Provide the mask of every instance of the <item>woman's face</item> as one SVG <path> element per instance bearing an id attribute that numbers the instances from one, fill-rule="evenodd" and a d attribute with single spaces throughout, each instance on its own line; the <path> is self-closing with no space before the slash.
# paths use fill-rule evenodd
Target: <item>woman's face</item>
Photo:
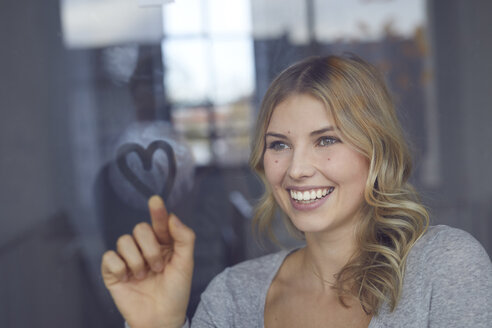
<path id="1" fill-rule="evenodd" d="M 357 223 L 364 200 L 364 189 L 369 169 L 369 160 L 349 145 L 341 141 L 339 132 L 323 103 L 308 94 L 293 94 L 275 108 L 266 133 L 266 148 L 264 156 L 264 167 L 267 180 L 279 205 L 298 229 L 306 233 L 338 231 L 346 228 L 352 230 Z"/>

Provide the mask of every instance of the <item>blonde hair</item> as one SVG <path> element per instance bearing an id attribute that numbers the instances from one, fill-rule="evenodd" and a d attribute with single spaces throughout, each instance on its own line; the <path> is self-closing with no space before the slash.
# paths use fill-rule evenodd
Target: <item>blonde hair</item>
<path id="1" fill-rule="evenodd" d="M 429 223 L 429 214 L 420 201 L 417 193 L 408 181 L 412 168 L 410 152 L 397 117 L 392 100 L 382 77 L 373 66 L 355 56 L 310 57 L 287 68 L 272 82 L 263 100 L 252 142 L 250 164 L 265 184 L 265 192 L 256 208 L 254 221 L 258 230 L 273 237 L 271 225 L 277 206 L 264 174 L 263 159 L 265 148 L 265 134 L 275 107 L 292 94 L 309 94 L 323 102 L 341 133 L 344 141 L 352 145 L 370 160 L 369 175 L 365 186 L 363 216 L 357 229 L 358 251 L 337 275 L 335 284 L 341 303 L 345 304 L 344 297 L 348 295 L 356 296 L 367 313 L 376 314 L 385 300 L 389 303 L 392 312 L 395 308 L 401 295 L 407 255 L 414 244 L 425 232 Z M 290 221 L 286 220 L 288 229 L 302 235 Z"/>

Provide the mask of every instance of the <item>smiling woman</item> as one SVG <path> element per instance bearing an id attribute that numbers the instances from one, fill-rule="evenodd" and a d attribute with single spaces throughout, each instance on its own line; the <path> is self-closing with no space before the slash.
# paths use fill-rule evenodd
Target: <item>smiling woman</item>
<path id="1" fill-rule="evenodd" d="M 386 86 L 376 69 L 360 58 L 329 56 L 308 58 L 289 67 L 273 81 L 263 100 L 252 145 L 250 164 L 264 181 L 265 192 L 256 209 L 255 221 L 261 231 L 268 230 L 277 207 L 285 213 L 289 227 L 305 240 L 305 246 L 247 261 L 226 270 L 215 278 L 204 293 L 191 323 L 192 327 L 452 327 L 486 327 L 492 320 L 492 265 L 484 249 L 475 239 L 463 231 L 445 226 L 429 227 L 429 215 L 409 181 L 411 170 L 411 157 Z M 191 324 L 185 318 L 193 269 L 194 233 L 173 215 L 168 215 L 160 198 L 152 197 L 148 203 L 153 224 L 138 224 L 132 234 L 123 236 L 117 242 L 117 252 L 109 251 L 103 256 L 102 270 L 105 283 L 130 327 L 178 327 Z"/>
<path id="2" fill-rule="evenodd" d="M 251 159 L 251 164 L 273 189 L 273 194 L 277 202 L 290 219 L 291 229 L 304 233 L 308 243 L 311 237 L 307 232 L 313 232 L 307 226 L 314 225 L 314 217 L 326 224 L 332 220 L 334 227 L 328 230 L 333 235 L 344 235 L 344 253 L 352 260 L 328 275 L 337 275 L 336 284 L 340 296 L 348 293 L 357 295 L 367 313 L 375 313 L 386 298 L 390 297 L 391 308 L 395 307 L 401 292 L 405 260 L 415 241 L 421 237 L 428 224 L 428 213 L 417 200 L 416 194 L 407 182 L 411 168 L 410 156 L 388 92 L 382 79 L 373 67 L 357 58 L 328 57 L 308 59 L 284 71 L 272 84 L 264 100 Z M 305 189 L 305 185 L 334 188 L 328 203 L 322 200 L 309 204 L 279 201 L 279 189 L 296 191 Z M 282 162 L 288 167 L 283 170 L 272 168 L 272 152 L 268 150 L 269 131 L 278 129 L 287 134 L 294 150 L 286 153 L 292 156 Z M 267 192 L 259 206 L 256 217 L 261 230 L 269 227 L 276 204 L 271 198 L 272 193 Z M 320 148 L 316 131 L 322 131 L 326 125 L 335 131 L 321 137 L 335 137 L 339 142 Z M 307 217 L 303 226 L 297 219 L 301 209 L 314 209 L 301 214 Z M 282 172 L 289 172 L 287 177 L 279 177 L 282 183 L 271 181 Z M 266 132 L 267 152 L 262 150 Z"/>

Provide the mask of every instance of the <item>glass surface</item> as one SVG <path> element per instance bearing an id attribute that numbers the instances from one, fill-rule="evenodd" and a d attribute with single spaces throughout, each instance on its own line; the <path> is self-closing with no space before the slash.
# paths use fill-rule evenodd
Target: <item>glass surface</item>
<path id="1" fill-rule="evenodd" d="M 425 1 L 421 0 L 407 1 L 403 0 L 383 1 L 371 1 L 349 0 L 341 2 L 337 1 L 332 1 L 314 0 L 314 4 L 316 8 L 314 12 L 316 39 L 322 42 L 328 42 L 343 39 L 349 39 L 361 41 L 370 40 L 370 41 L 383 38 L 387 33 L 388 28 L 392 29 L 393 33 L 407 37 L 412 37 L 416 29 L 423 26 L 425 22 Z M 326 18 L 328 12 L 330 20 Z"/>
<path id="2" fill-rule="evenodd" d="M 252 40 L 248 38 L 242 38 L 238 39 L 214 39 L 211 44 L 211 52 L 212 58 L 209 64 L 213 69 L 214 91 L 212 99 L 214 103 L 221 104 L 225 104 L 235 102 L 244 99 L 251 98 L 255 91 L 254 80 L 254 53 Z"/>
<path id="3" fill-rule="evenodd" d="M 0 219 L 0 327 L 122 327 L 123 322 L 100 278 L 101 256 L 106 249 L 114 249 L 117 237 L 131 232 L 136 223 L 149 219 L 146 204 L 148 192 L 164 195 L 169 208 L 196 231 L 195 269 L 189 314 L 193 314 L 200 295 L 211 279 L 229 265 L 279 249 L 269 241 L 264 249 L 257 246 L 250 229 L 252 211 L 264 188 L 247 164 L 252 130 L 263 94 L 275 76 L 293 62 L 312 55 L 355 53 L 375 64 L 381 70 L 396 101 L 398 112 L 415 154 L 413 181 L 432 211 L 432 222 L 448 224 L 469 231 L 492 255 L 492 170 L 492 113 L 489 109 L 492 80 L 491 2 L 416 0 L 351 0 L 341 1 L 301 0 L 178 0 L 164 6 L 140 7 L 138 0 L 1 0 L 0 5 L 0 146 Z M 288 236 L 279 219 L 274 228 L 286 248 L 300 244 Z"/>
<path id="4" fill-rule="evenodd" d="M 210 60 L 209 41 L 199 38 L 193 39 L 175 39 L 167 40 L 163 43 L 164 65 L 166 70 L 165 81 L 167 88 L 167 95 L 170 100 L 175 103 L 197 103 L 204 102 L 208 99 L 212 98 L 213 86 L 211 76 L 211 69 L 207 64 Z"/>
<path id="5" fill-rule="evenodd" d="M 204 13 L 203 0 L 182 0 L 179 5 L 175 5 L 171 4 L 163 7 L 163 20 L 164 32 L 167 34 L 183 35 L 204 33 L 205 29 Z"/>
<path id="6" fill-rule="evenodd" d="M 251 32 L 251 12 L 250 10 L 251 6 L 249 0 L 224 1 L 222 0 L 207 0 L 208 14 L 208 18 L 207 20 L 209 28 L 209 32 L 214 35 L 236 35 L 249 36 Z"/>

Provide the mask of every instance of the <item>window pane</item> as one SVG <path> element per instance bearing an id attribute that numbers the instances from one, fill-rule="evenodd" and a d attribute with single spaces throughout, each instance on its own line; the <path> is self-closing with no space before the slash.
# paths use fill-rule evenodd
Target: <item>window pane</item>
<path id="1" fill-rule="evenodd" d="M 208 0 L 208 14 L 209 12 L 208 21 L 211 34 L 241 34 L 243 35 L 250 34 L 251 30 L 251 10 L 250 12 L 251 5 L 249 0 L 236 0 L 232 1 L 216 0 Z"/>
<path id="2" fill-rule="evenodd" d="M 404 0 L 382 1 L 363 1 L 357 0 L 335 1 L 313 0 L 315 5 L 314 15 L 315 23 L 315 33 L 318 41 L 326 42 L 343 39 L 374 40 L 381 39 L 389 32 L 388 29 L 391 28 L 392 32 L 407 36 L 413 35 L 415 29 L 423 24 L 424 20 L 424 0 L 420 0 L 408 1 Z M 326 19 L 327 14 L 329 14 L 330 19 Z"/>
<path id="3" fill-rule="evenodd" d="M 201 166 L 209 164 L 212 160 L 211 143 L 209 139 L 211 114 L 210 109 L 200 106 L 197 107 L 185 108 L 178 108 L 172 111 L 172 118 L 173 126 L 180 135 L 184 136 L 190 148 L 197 165 Z"/>
<path id="4" fill-rule="evenodd" d="M 214 84 L 213 101 L 217 104 L 222 104 L 230 102 L 234 102 L 241 98 L 250 97 L 254 90 L 254 70 L 253 47 L 251 39 L 240 39 L 227 41 L 217 40 L 212 41 L 212 61 Z"/>
<path id="5" fill-rule="evenodd" d="M 202 0 L 182 0 L 163 6 L 164 24 L 164 31 L 166 35 L 176 35 L 197 34 L 203 32 L 203 15 Z"/>
<path id="6" fill-rule="evenodd" d="M 264 39 L 268 38 L 279 37 L 283 35 L 287 35 L 291 41 L 297 44 L 301 43 L 305 43 L 309 41 L 309 35 L 307 27 L 306 4 L 306 0 L 271 0 L 267 1 L 261 0 L 251 0 L 252 10 L 253 32 L 255 39 Z"/>
<path id="7" fill-rule="evenodd" d="M 163 52 L 165 71 L 165 85 L 169 100 L 174 103 L 194 103 L 203 102 L 211 96 L 210 92 L 211 88 L 210 81 L 210 67 L 207 65 L 208 61 L 207 42 L 201 39 L 192 39 L 190 40 L 166 40 L 163 44 Z"/>
<path id="8" fill-rule="evenodd" d="M 157 8 L 148 8 L 142 9 L 137 6 L 134 0 L 60 0 L 60 17 L 64 43 L 67 47 L 74 48 L 105 47 L 135 42 L 154 43 L 159 41 L 162 37 L 162 18 L 161 11 Z"/>

